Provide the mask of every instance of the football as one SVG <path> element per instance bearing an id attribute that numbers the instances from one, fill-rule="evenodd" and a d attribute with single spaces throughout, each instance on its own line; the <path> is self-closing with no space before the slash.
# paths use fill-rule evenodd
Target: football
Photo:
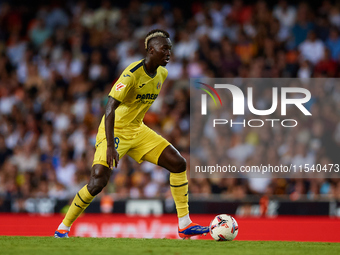
<path id="1" fill-rule="evenodd" d="M 231 216 L 226 214 L 222 214 L 218 215 L 212 220 L 210 225 L 209 228 L 211 236 L 217 241 L 232 241 L 237 236 L 238 232 L 238 224 L 235 219 Z"/>

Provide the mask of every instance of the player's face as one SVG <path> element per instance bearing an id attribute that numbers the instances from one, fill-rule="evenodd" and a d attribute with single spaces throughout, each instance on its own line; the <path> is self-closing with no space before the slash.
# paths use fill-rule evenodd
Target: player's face
<path id="1" fill-rule="evenodd" d="M 154 44 L 154 48 L 153 61 L 155 61 L 158 65 L 165 66 L 169 63 L 170 59 L 171 52 L 172 46 L 171 40 L 168 38 L 157 38 L 157 43 Z"/>

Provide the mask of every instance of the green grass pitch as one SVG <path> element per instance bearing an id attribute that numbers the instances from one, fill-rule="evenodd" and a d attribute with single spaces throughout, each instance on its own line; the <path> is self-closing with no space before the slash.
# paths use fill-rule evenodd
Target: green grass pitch
<path id="1" fill-rule="evenodd" d="M 37 255 L 51 255 L 55 254 L 62 255 L 109 254 L 111 255 L 122 254 L 141 254 L 182 255 L 193 254 L 197 255 L 204 254 L 228 254 L 237 255 L 252 254 L 271 255 L 280 254 L 284 255 L 297 254 L 307 255 L 334 254 L 340 254 L 340 243 L 294 242 L 272 241 L 244 241 L 218 242 L 211 240 L 181 240 L 159 239 L 98 238 L 86 238 L 72 237 L 68 239 L 56 239 L 52 237 L 42 237 L 0 236 L 0 255 L 12 254 Z"/>

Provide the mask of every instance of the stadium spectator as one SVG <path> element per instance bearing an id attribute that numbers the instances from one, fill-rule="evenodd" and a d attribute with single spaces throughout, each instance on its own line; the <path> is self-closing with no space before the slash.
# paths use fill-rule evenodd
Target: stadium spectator
<path id="1" fill-rule="evenodd" d="M 313 65 L 315 65 L 322 59 L 323 59 L 325 52 L 324 43 L 320 40 L 316 38 L 316 34 L 314 31 L 310 31 L 306 40 L 300 44 L 299 49 L 303 59 L 310 61 Z"/>

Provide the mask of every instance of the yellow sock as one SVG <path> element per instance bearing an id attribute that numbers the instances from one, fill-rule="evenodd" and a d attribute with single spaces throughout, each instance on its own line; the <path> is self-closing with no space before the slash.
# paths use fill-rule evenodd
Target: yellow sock
<path id="1" fill-rule="evenodd" d="M 89 205 L 92 201 L 94 197 L 89 192 L 86 184 L 76 195 L 64 219 L 63 220 L 64 225 L 70 227 L 72 224 L 78 217 Z"/>
<path id="2" fill-rule="evenodd" d="M 176 205 L 177 213 L 178 217 L 180 218 L 188 214 L 189 213 L 188 204 L 188 182 L 186 174 L 186 171 L 179 173 L 170 173 L 170 186 L 172 195 Z"/>

